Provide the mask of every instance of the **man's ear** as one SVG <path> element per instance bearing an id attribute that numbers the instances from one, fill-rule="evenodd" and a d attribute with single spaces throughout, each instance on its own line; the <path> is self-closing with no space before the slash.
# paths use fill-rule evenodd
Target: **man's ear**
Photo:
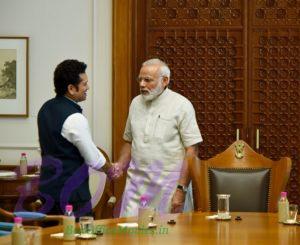
<path id="1" fill-rule="evenodd" d="M 164 87 L 168 86 L 169 82 L 169 78 L 165 76 L 162 78 L 162 83 Z"/>
<path id="2" fill-rule="evenodd" d="M 68 92 L 70 95 L 74 95 L 75 90 L 76 92 L 76 88 L 73 84 L 69 84 L 67 88 Z"/>

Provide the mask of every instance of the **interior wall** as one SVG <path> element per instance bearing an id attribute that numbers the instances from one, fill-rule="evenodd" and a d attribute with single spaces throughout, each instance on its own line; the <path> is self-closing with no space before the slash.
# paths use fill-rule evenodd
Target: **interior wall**
<path id="1" fill-rule="evenodd" d="M 111 0 L 28 0 L 24 1 L 20 0 L 0 0 L 0 36 L 29 36 L 29 118 L 8 118 L 0 117 L 0 154 L 1 164 L 18 164 L 21 152 L 27 152 L 29 164 L 40 163 L 40 158 L 37 127 L 37 114 L 40 108 L 45 101 L 55 96 L 53 82 L 53 72 L 57 64 L 66 59 L 73 58 L 87 63 L 90 89 L 87 100 L 80 104 L 83 108 L 83 112 L 89 121 L 95 143 L 105 150 L 111 156 L 111 83 L 111 73 L 112 67 L 111 63 L 112 27 L 112 5 Z M 100 185 L 94 181 L 94 188 Z"/>
<path id="2" fill-rule="evenodd" d="M 0 118 L 0 158 L 3 164 L 18 164 L 20 152 L 27 152 L 29 161 L 35 161 L 39 159 L 38 144 L 38 136 L 36 120 L 38 111 L 43 103 L 54 96 L 53 77 L 53 72 L 57 64 L 68 57 L 80 60 L 88 64 L 87 73 L 89 77 L 91 87 L 88 93 L 88 99 L 81 104 L 90 124 L 96 144 L 105 149 L 110 156 L 111 150 L 111 21 L 111 0 L 105 0 L 100 1 L 94 0 L 29 0 L 25 1 L 19 0 L 4 1 L 0 0 L 0 36 L 26 36 L 30 38 L 29 45 L 29 118 Z"/>

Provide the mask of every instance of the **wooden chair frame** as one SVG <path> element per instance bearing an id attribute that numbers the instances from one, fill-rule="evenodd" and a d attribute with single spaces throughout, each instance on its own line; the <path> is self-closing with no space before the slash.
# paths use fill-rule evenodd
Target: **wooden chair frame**
<path id="1" fill-rule="evenodd" d="M 95 219 L 112 218 L 113 218 L 113 213 L 114 205 L 113 203 L 109 203 L 109 199 L 112 197 L 114 197 L 113 192 L 113 186 L 112 181 L 107 178 L 106 181 L 103 193 L 99 201 L 95 207 L 93 208 L 94 216 L 95 214 Z M 106 160 L 106 161 L 111 162 L 109 157 L 105 151 L 99 147 L 97 147 L 104 156 Z"/>
<path id="2" fill-rule="evenodd" d="M 274 161 L 262 155 L 255 152 L 246 142 L 239 140 L 230 145 L 225 151 L 212 158 L 203 161 L 196 157 L 188 159 L 189 170 L 193 185 L 194 206 L 196 211 L 211 211 L 210 206 L 210 195 L 208 169 L 211 168 L 227 169 L 225 168 L 236 169 L 254 169 L 267 168 L 271 169 L 268 202 L 268 212 L 277 212 L 277 204 L 280 194 L 285 188 L 290 175 L 291 167 L 291 159 L 288 157 L 282 157 L 279 161 Z M 244 148 L 241 153 L 240 148 Z"/>

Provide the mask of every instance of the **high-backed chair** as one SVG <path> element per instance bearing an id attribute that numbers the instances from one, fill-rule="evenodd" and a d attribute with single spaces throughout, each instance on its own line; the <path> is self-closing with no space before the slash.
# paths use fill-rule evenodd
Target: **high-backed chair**
<path id="1" fill-rule="evenodd" d="M 286 185 L 291 171 L 291 158 L 284 157 L 277 161 L 269 159 L 262 155 L 255 152 L 246 142 L 240 140 L 235 142 L 223 152 L 207 160 L 201 160 L 196 157 L 188 160 L 190 173 L 192 180 L 193 186 L 194 206 L 196 211 L 217 211 L 217 194 L 231 194 L 230 199 L 230 211 L 269 212 L 277 212 L 277 202 L 281 191 L 284 191 Z"/>

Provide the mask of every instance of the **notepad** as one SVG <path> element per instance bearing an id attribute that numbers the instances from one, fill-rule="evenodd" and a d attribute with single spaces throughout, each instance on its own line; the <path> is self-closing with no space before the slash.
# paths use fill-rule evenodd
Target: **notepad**
<path id="1" fill-rule="evenodd" d="M 58 233 L 50 234 L 50 237 L 59 239 L 63 239 L 63 233 L 61 232 L 62 233 Z M 81 234 L 77 234 L 76 232 L 75 237 L 77 237 Z"/>
<path id="2" fill-rule="evenodd" d="M 12 171 L 0 170 L 0 177 L 15 177 L 16 175 L 16 173 Z"/>
<path id="3" fill-rule="evenodd" d="M 137 228 L 138 227 L 138 223 L 119 223 L 116 225 L 124 228 L 126 227 L 131 228 Z"/>
<path id="4" fill-rule="evenodd" d="M 119 226 L 123 228 L 136 228 L 138 227 L 138 223 L 118 223 L 117 226 Z M 153 228 L 157 226 L 157 224 L 153 223 L 149 223 L 149 227 L 148 225 L 149 228 Z"/>

